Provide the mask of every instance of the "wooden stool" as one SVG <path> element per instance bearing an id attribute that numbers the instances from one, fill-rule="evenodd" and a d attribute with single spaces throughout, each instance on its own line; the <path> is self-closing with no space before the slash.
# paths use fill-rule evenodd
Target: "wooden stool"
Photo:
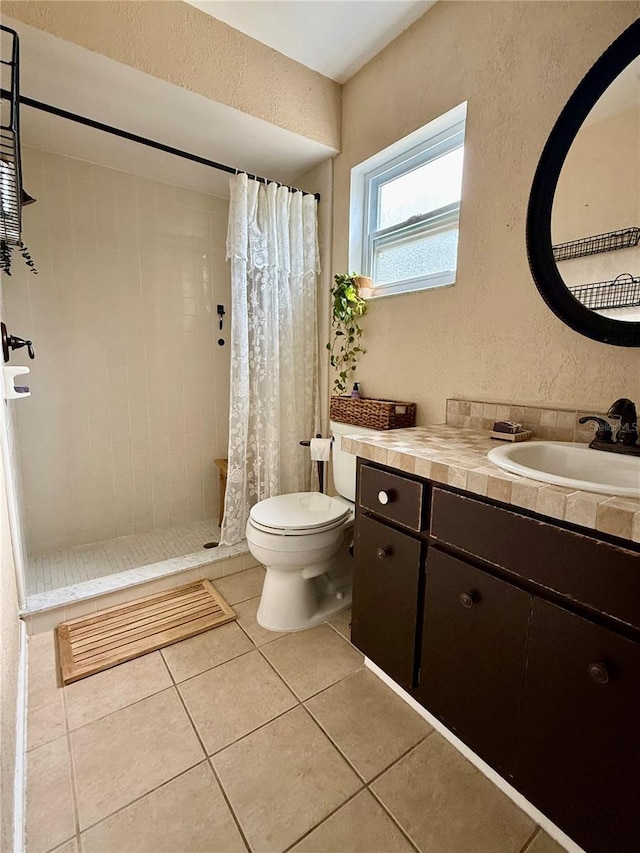
<path id="1" fill-rule="evenodd" d="M 227 478 L 228 468 L 228 459 L 216 459 L 215 462 L 219 470 L 219 526 L 221 526 L 223 518 Z"/>

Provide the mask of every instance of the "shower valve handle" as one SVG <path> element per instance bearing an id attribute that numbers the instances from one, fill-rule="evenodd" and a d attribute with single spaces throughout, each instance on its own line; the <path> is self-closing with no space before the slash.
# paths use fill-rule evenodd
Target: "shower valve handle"
<path id="1" fill-rule="evenodd" d="M 0 322 L 0 334 L 3 358 L 6 364 L 10 358 L 10 351 L 26 346 L 30 358 L 34 360 L 35 356 L 32 341 L 23 339 L 19 337 L 8 334 L 5 322 Z"/>
<path id="2" fill-rule="evenodd" d="M 26 346 L 29 357 L 32 361 L 35 357 L 32 341 L 23 339 L 9 334 L 7 341 L 9 347 L 13 350 Z"/>

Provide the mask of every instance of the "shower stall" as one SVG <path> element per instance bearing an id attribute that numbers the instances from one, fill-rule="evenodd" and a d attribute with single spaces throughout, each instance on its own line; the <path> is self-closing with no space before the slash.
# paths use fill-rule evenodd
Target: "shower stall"
<path id="1" fill-rule="evenodd" d="M 10 275 L 2 275 L 0 314 L 9 334 L 33 341 L 34 360 L 25 347 L 11 351 L 9 367 L 29 369 L 15 381 L 30 390 L 5 401 L 0 436 L 5 467 L 21 609 L 29 618 L 43 617 L 37 630 L 46 630 L 63 607 L 66 619 L 128 599 L 154 591 L 147 582 L 157 580 L 161 588 L 204 576 L 212 578 L 256 565 L 244 542 L 219 547 L 220 473 L 227 455 L 229 430 L 231 287 L 226 252 L 229 176 L 238 170 L 215 161 L 214 155 L 289 184 L 296 175 L 329 198 L 332 186 L 332 149 L 80 48 L 59 50 L 58 38 L 21 30 L 24 92 L 19 93 L 23 188 L 35 202 L 23 208 L 21 237 L 38 274 L 14 247 Z M 326 269 L 320 311 L 320 339 L 326 336 L 331 220 L 329 203 L 321 206 L 320 227 Z M 70 106 L 78 102 L 81 116 L 62 107 L 59 96 Z M 321 364 L 321 380 L 327 388 L 327 366 Z M 55 79 L 44 70 L 56 62 Z"/>
<path id="2" fill-rule="evenodd" d="M 23 212 L 23 236 L 38 270 L 37 276 L 17 258 L 4 284 L 4 318 L 10 333 L 33 338 L 36 357 L 32 362 L 24 349 L 12 354 L 11 363 L 28 365 L 31 395 L 12 404 L 26 552 L 26 592 L 28 596 L 200 551 L 205 562 L 212 557 L 202 547 L 219 539 L 217 460 L 226 456 L 228 430 L 229 366 L 226 323 L 221 330 L 217 305 L 229 307 L 230 287 L 225 252 L 228 200 L 168 183 L 147 178 L 37 148 L 23 146 L 23 173 L 36 202 Z"/>

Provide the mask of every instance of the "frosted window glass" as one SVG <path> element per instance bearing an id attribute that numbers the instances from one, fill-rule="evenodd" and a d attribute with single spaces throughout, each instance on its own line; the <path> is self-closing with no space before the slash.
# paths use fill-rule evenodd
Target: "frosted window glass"
<path id="1" fill-rule="evenodd" d="M 450 152 L 380 186 L 378 192 L 378 222 L 376 230 L 380 230 L 405 221 L 413 216 L 423 214 L 460 201 L 463 163 L 463 146 Z"/>
<path id="2" fill-rule="evenodd" d="M 374 265 L 373 276 L 376 286 L 425 276 L 444 271 L 456 269 L 458 230 L 457 226 L 449 229 L 385 245 L 378 245 L 374 250 Z"/>

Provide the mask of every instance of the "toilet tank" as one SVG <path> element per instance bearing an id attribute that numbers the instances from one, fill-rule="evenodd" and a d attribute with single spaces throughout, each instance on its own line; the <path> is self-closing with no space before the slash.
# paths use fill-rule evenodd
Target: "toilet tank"
<path id="1" fill-rule="evenodd" d="M 356 456 L 341 449 L 341 437 L 355 435 L 378 435 L 381 431 L 338 422 L 330 421 L 330 433 L 334 438 L 332 453 L 333 479 L 338 494 L 355 503 L 356 477 Z"/>

